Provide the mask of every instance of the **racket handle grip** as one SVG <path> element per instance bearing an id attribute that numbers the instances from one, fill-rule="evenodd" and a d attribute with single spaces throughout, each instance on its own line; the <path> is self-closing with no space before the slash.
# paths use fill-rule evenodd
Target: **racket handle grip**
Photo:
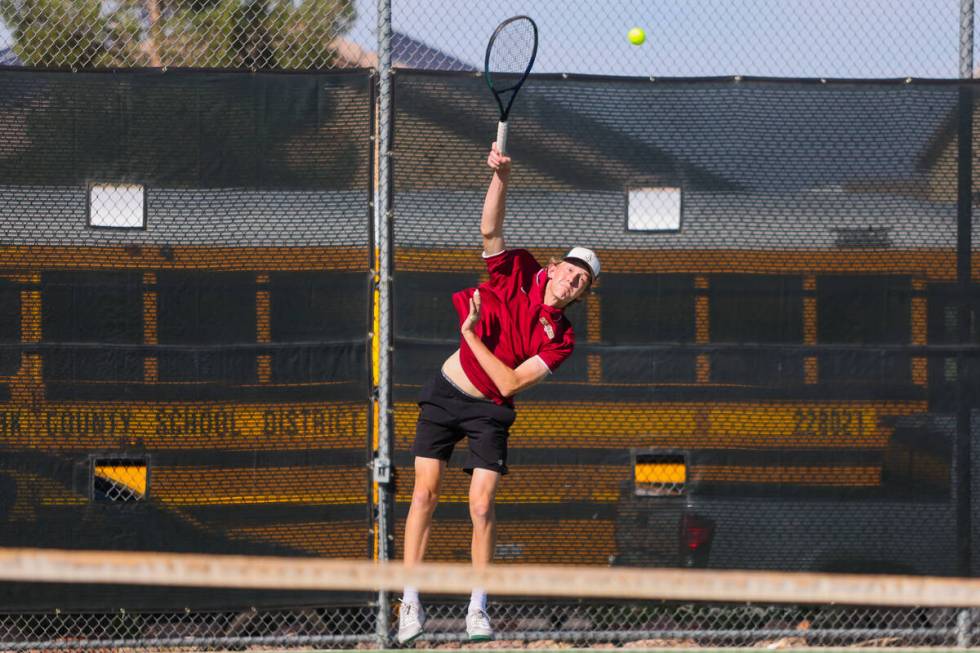
<path id="1" fill-rule="evenodd" d="M 505 120 L 500 122 L 498 122 L 498 126 L 496 142 L 498 149 L 501 154 L 507 154 L 507 144 L 508 124 Z"/>

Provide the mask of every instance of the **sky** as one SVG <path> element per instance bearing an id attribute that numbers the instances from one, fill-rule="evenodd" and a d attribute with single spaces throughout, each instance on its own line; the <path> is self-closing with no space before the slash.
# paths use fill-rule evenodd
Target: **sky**
<path id="1" fill-rule="evenodd" d="M 540 34 L 539 56 L 534 71 L 643 76 L 681 76 L 752 75 L 806 77 L 956 77 L 959 73 L 959 0 L 497 0 L 490 2 L 471 0 L 392 0 L 393 28 L 473 64 L 481 64 L 487 39 L 501 19 L 526 12 L 538 22 Z M 358 2 L 359 20 L 350 36 L 360 44 L 375 49 L 376 10 L 373 2 Z M 640 47 L 631 45 L 625 35 L 632 26 L 644 27 L 648 41 Z"/>
<path id="2" fill-rule="evenodd" d="M 709 76 L 748 75 L 802 77 L 956 77 L 959 73 L 959 0 L 494 0 L 392 0 L 394 29 L 475 65 L 481 64 L 486 42 L 497 23 L 507 17 L 526 12 L 538 22 L 541 43 L 535 71 L 638 76 Z M 362 47 L 376 49 L 377 3 L 372 0 L 355 0 L 359 16 L 350 37 Z M 642 46 L 631 45 L 625 35 L 632 26 L 644 27 L 648 41 Z M 0 48 L 10 43 L 10 31 L 0 23 Z"/>

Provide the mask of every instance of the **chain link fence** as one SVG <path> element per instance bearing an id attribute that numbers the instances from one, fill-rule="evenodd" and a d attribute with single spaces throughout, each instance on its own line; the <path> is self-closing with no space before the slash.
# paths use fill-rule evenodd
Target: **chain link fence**
<path id="1" fill-rule="evenodd" d="M 353 0 L 321 0 L 297 3 L 287 0 L 269 2 L 137 0 L 103 2 L 96 0 L 41 2 L 14 0 L 0 4 L 0 15 L 5 25 L 0 50 L 7 48 L 22 65 L 77 69 L 148 67 L 191 67 L 253 69 L 320 69 L 350 66 L 337 58 L 335 40 L 350 31 L 357 15 Z"/>
<path id="2" fill-rule="evenodd" d="M 468 8 L 468 12 L 447 12 L 442 3 L 413 0 L 392 3 L 394 31 L 415 37 L 436 52 L 417 46 L 406 51 L 407 66 L 424 68 L 447 67 L 441 63 L 437 52 L 446 52 L 476 68 L 482 68 L 484 39 L 499 21 L 509 15 L 528 13 L 538 22 L 542 36 L 536 72 L 607 74 L 635 76 L 718 76 L 741 75 L 809 77 L 955 77 L 959 75 L 960 7 L 958 0 L 918 3 L 864 3 L 848 0 L 791 1 L 787 2 L 703 0 L 679 3 L 665 0 L 594 3 L 588 1 L 527 3 L 512 0 Z M 625 36 L 632 26 L 644 28 L 648 40 L 641 46 L 632 46 Z"/>
<path id="3" fill-rule="evenodd" d="M 530 641 L 543 648 L 560 642 L 588 646 L 635 648 L 689 648 L 706 647 L 795 648 L 829 646 L 855 646 L 894 647 L 921 646 L 952 647 L 974 640 L 976 624 L 962 618 L 963 612 L 949 609 L 890 609 L 859 607 L 799 606 L 748 604 L 741 605 L 651 602 L 597 603 L 559 599 L 545 604 L 522 602 L 493 602 L 487 607 L 495 622 L 497 646 L 525 648 Z M 465 642 L 466 603 L 438 603 L 428 607 L 427 628 L 418 646 L 428 648 L 445 647 L 451 642 Z"/>
<path id="4" fill-rule="evenodd" d="M 695 648 L 699 647 L 794 648 L 828 646 L 908 647 L 917 646 L 952 647 L 976 641 L 976 620 L 964 611 L 936 608 L 892 609 L 834 606 L 739 605 L 626 601 L 597 603 L 566 598 L 547 602 L 492 601 L 488 607 L 496 628 L 495 641 L 478 648 L 539 648 L 571 646 L 610 648 Z M 75 613 L 0 615 L 0 646 L 3 650 L 168 649 L 204 649 L 270 646 L 373 649 L 386 640 L 378 636 L 378 605 L 366 604 L 361 606 L 275 610 L 253 608 L 234 611 Z M 427 606 L 426 633 L 412 647 L 449 649 L 475 646 L 467 643 L 464 621 L 466 602 L 437 602 Z M 397 611 L 385 616 L 392 624 L 397 617 Z M 387 641 L 394 641 L 395 632 L 392 628 Z"/>
<path id="5" fill-rule="evenodd" d="M 4 650 L 60 650 L 133 648 L 156 649 L 197 647 L 234 649 L 247 646 L 283 646 L 337 648 L 351 648 L 377 642 L 376 625 L 378 610 L 375 604 L 350 607 L 271 609 L 251 608 L 236 610 L 184 610 L 164 612 L 118 610 L 114 612 L 59 612 L 0 615 L 0 647 Z"/>
<path id="6" fill-rule="evenodd" d="M 508 16 L 531 12 L 541 28 L 542 39 L 536 71 L 641 76 L 678 76 L 907 77 L 944 78 L 961 77 L 961 44 L 973 45 L 972 24 L 960 29 L 965 0 L 928 0 L 924 2 L 861 2 L 857 0 L 749 0 L 735 3 L 724 0 L 625 0 L 612 3 L 547 0 L 528 5 L 518 0 L 474 4 L 461 11 L 457 4 L 424 0 L 392 0 L 389 13 L 393 64 L 413 68 L 466 70 L 482 68 L 484 46 L 495 25 Z M 0 4 L 0 63 L 76 69 L 160 66 L 259 69 L 320 69 L 377 66 L 379 4 L 366 0 L 147 0 L 3 0 Z M 631 46 L 625 35 L 634 25 L 646 29 L 647 43 Z"/>
<path id="7" fill-rule="evenodd" d="M 478 163 L 444 166 L 441 173 L 450 178 L 441 189 L 454 189 L 449 202 L 443 194 L 433 192 L 431 175 L 422 180 L 411 177 L 411 167 L 402 168 L 401 223 L 395 220 L 391 138 L 395 109 L 389 75 L 384 74 L 390 67 L 467 71 L 481 69 L 486 39 L 500 19 L 529 10 L 526 2 L 503 0 L 492 4 L 465 7 L 431 0 L 392 0 L 389 4 L 356 0 L 0 0 L 0 64 L 77 70 L 143 68 L 227 68 L 233 70 L 322 70 L 372 67 L 381 71 L 376 88 L 359 87 L 337 100 L 314 82 L 302 98 L 324 94 L 323 104 L 311 103 L 304 119 L 281 130 L 269 121 L 268 134 L 282 152 L 282 170 L 310 160 L 311 151 L 304 148 L 322 109 L 335 101 L 341 107 L 361 107 L 349 121 L 361 128 L 357 169 L 363 174 L 350 183 L 359 191 L 354 199 L 342 197 L 332 215 L 341 231 L 356 215 L 362 215 L 363 196 L 371 192 L 374 234 L 364 225 L 349 254 L 353 263 L 339 272 L 356 272 L 354 290 L 363 294 L 370 238 L 380 253 L 371 270 L 377 364 L 370 370 L 379 389 L 371 418 L 362 404 L 351 419 L 348 457 L 331 460 L 346 470 L 336 476 L 290 473 L 283 497 L 306 502 L 314 490 L 337 482 L 327 501 L 354 506 L 331 523 L 345 525 L 335 531 L 314 528 L 316 518 L 299 515 L 287 524 L 262 525 L 267 518 L 204 505 L 222 502 L 229 506 L 248 493 L 257 494 L 255 479 L 240 481 L 254 453 L 237 451 L 238 470 L 201 485 L 196 468 L 184 474 L 174 473 L 185 461 L 174 459 L 152 481 L 154 492 L 147 493 L 151 473 L 145 460 L 105 455 L 92 460 L 92 491 L 108 504 L 159 505 L 167 496 L 183 518 L 199 525 L 209 510 L 234 525 L 237 541 L 262 541 L 272 546 L 299 547 L 305 554 L 326 555 L 368 549 L 378 558 L 397 558 L 401 521 L 409 496 L 406 480 L 396 488 L 391 482 L 394 467 L 408 468 L 405 458 L 418 384 L 413 376 L 433 348 L 411 359 L 412 346 L 399 347 L 400 394 L 392 395 L 392 351 L 388 347 L 399 335 L 391 332 L 397 299 L 390 284 L 396 267 L 392 258 L 395 240 L 406 250 L 400 269 L 403 299 L 411 293 L 446 299 L 448 290 L 478 279 L 481 271 L 445 252 L 462 249 L 462 233 L 467 226 L 453 223 L 456 211 L 478 206 L 483 189 L 468 186 L 482 171 L 473 169 Z M 533 14 L 543 34 L 536 72 L 660 77 L 758 75 L 845 78 L 892 77 L 956 78 L 972 76 L 973 23 L 971 5 L 960 0 L 930 0 L 929 2 L 863 3 L 843 0 L 740 3 L 700 0 L 694 2 L 632 0 L 604 5 L 583 0 L 533 3 Z M 523 646 L 526 641 L 609 643 L 624 646 L 879 644 L 878 645 L 963 645 L 977 640 L 974 614 L 967 610 L 810 607 L 809 606 L 726 606 L 664 603 L 494 600 L 491 605 L 499 639 Z M 631 133 L 610 125 L 604 103 L 636 93 L 636 88 L 583 89 L 576 92 L 597 102 L 594 114 L 575 112 L 566 90 L 553 81 L 524 99 L 538 126 L 552 128 L 572 116 L 567 135 L 575 144 L 591 139 L 602 183 L 552 168 L 537 156 L 530 188 L 515 194 L 515 205 L 527 215 L 542 217 L 555 213 L 546 194 L 558 191 L 567 195 L 562 206 L 578 218 L 577 234 L 595 236 L 596 206 L 605 207 L 607 234 L 619 233 L 624 212 L 636 231 L 677 231 L 672 222 L 665 227 L 658 216 L 680 212 L 680 185 L 691 182 L 732 194 L 720 200 L 709 191 L 702 196 L 704 213 L 754 220 L 743 224 L 751 232 L 777 233 L 766 221 L 782 219 L 786 208 L 777 192 L 754 207 L 740 204 L 739 191 L 761 181 L 748 175 L 742 187 L 723 185 L 724 178 L 741 166 L 737 159 L 719 167 L 725 150 L 713 151 L 703 140 L 700 150 L 682 144 L 683 125 L 673 135 L 650 134 L 641 116 L 627 123 L 635 130 L 626 141 L 613 136 Z M 113 263 L 140 269 L 127 296 L 132 315 L 152 316 L 161 326 L 156 331 L 141 323 L 126 345 L 136 351 L 160 345 L 158 355 L 138 361 L 133 387 L 146 380 L 167 380 L 181 365 L 184 349 L 199 347 L 210 332 L 188 335 L 173 325 L 168 332 L 166 301 L 176 302 L 192 285 L 205 300 L 234 302 L 229 289 L 167 270 L 186 266 L 192 248 L 174 248 L 175 238 L 200 238 L 189 245 L 220 243 L 225 249 L 271 241 L 284 247 L 279 254 L 291 271 L 322 272 L 324 260 L 339 266 L 337 254 L 320 252 L 320 258 L 299 261 L 287 249 L 296 245 L 282 225 L 255 232 L 256 221 L 235 221 L 258 211 L 271 222 L 286 214 L 294 216 L 295 237 L 325 248 L 336 246 L 338 237 L 332 233 L 321 235 L 317 226 L 326 222 L 313 207 L 324 207 L 327 195 L 308 198 L 297 190 L 255 194 L 211 187 L 207 191 L 152 189 L 158 208 L 166 207 L 174 233 L 119 236 L 120 231 L 100 233 L 90 244 L 113 243 Z M 0 614 L 0 647 L 5 649 L 156 647 L 253 645 L 359 647 L 390 643 L 398 612 L 384 593 L 358 604 L 278 610 L 265 605 L 230 611 L 224 609 L 193 609 L 175 603 L 171 612 L 146 610 L 97 612 L 75 608 Z M 541 508 L 529 526 L 511 524 L 511 532 L 523 536 L 541 526 L 542 514 L 552 521 L 559 542 L 546 536 L 529 537 L 527 547 L 508 541 L 498 547 L 498 558 L 541 556 L 542 561 L 565 555 L 563 562 L 582 561 L 587 553 L 595 564 L 651 564 L 639 552 L 635 560 L 615 560 L 614 548 L 636 552 L 667 540 L 639 506 L 645 499 L 642 488 L 630 486 L 630 472 L 649 472 L 649 479 L 633 478 L 638 485 L 646 485 L 647 497 L 679 497 L 682 483 L 664 474 L 688 462 L 705 478 L 714 473 L 718 488 L 731 479 L 715 460 L 683 461 L 674 452 L 602 460 L 588 477 L 592 485 L 582 484 L 581 460 L 562 450 L 565 476 L 549 487 L 540 487 L 541 480 L 515 476 L 515 492 L 538 497 Z M 831 227 L 822 245 L 852 252 L 865 248 L 864 266 L 876 270 L 878 250 L 897 237 L 911 268 L 921 260 L 916 245 L 935 236 L 925 231 L 908 234 L 903 229 L 929 219 L 946 220 L 952 207 L 949 139 L 926 142 L 953 130 L 926 97 L 930 93 L 912 85 L 914 92 L 888 88 L 878 97 L 894 103 L 895 114 L 922 118 L 914 131 L 926 162 L 916 170 L 911 164 L 920 151 L 912 152 L 911 139 L 898 139 L 909 150 L 881 151 L 879 164 L 897 161 L 911 166 L 898 171 L 911 177 L 883 179 L 875 167 L 849 189 L 840 179 L 830 179 L 832 164 L 822 170 L 829 178 L 809 188 L 806 206 L 816 215 L 836 215 L 840 223 L 806 222 L 795 216 L 796 227 Z M 263 251 L 225 266 L 247 274 L 235 283 L 244 286 L 251 314 L 261 317 L 242 338 L 245 344 L 218 345 L 243 350 L 249 359 L 249 382 L 236 387 L 242 397 L 248 384 L 273 383 L 282 376 L 284 392 L 299 395 L 298 386 L 309 385 L 310 377 L 333 384 L 315 356 L 289 354 L 294 348 L 308 347 L 317 321 L 328 316 L 330 303 L 309 300 L 332 284 L 318 284 L 307 277 L 279 278 Z M 466 80 L 463 93 L 415 77 L 419 100 L 403 115 L 402 152 L 438 163 L 440 148 L 462 143 L 457 151 L 482 147 L 466 140 L 484 126 L 493 126 L 491 107 Z M 916 451 L 916 433 L 928 432 L 935 441 L 950 442 L 957 425 L 910 425 L 908 410 L 885 405 L 874 396 L 850 414 L 780 417 L 783 421 L 797 419 L 797 438 L 826 435 L 824 421 L 860 419 L 866 415 L 899 423 L 878 427 L 869 436 L 905 431 L 917 464 L 929 463 L 940 481 L 925 505 L 911 505 L 906 516 L 926 509 L 935 521 L 934 535 L 948 536 L 956 507 L 942 464 L 951 457 L 949 451 Z M 581 307 L 577 319 L 591 326 L 582 330 L 593 349 L 571 373 L 569 386 L 579 383 L 580 403 L 599 401 L 582 395 L 597 392 L 594 381 L 620 376 L 619 381 L 636 385 L 636 370 L 630 367 L 639 358 L 628 351 L 617 365 L 615 353 L 603 349 L 617 319 L 616 301 L 634 293 L 625 274 L 617 278 L 616 258 L 597 298 Z M 732 352 L 707 351 L 709 306 L 711 310 L 724 310 L 725 280 L 704 273 L 688 278 L 690 287 L 666 284 L 657 307 L 684 301 L 694 316 L 683 369 L 689 371 L 686 383 L 705 383 L 724 373 L 724 353 L 738 356 L 736 341 Z M 41 325 L 50 305 L 41 303 L 42 292 L 59 292 L 68 286 L 83 305 L 86 291 L 70 274 L 34 270 L 44 262 L 23 259 L 22 270 L 4 278 L 4 302 L 33 306 L 31 318 L 23 321 L 36 331 L 35 341 L 41 341 Z M 101 229 L 143 229 L 146 212 L 142 187 L 117 182 L 102 188 L 97 183 L 87 188 L 88 227 Z M 951 332 L 957 326 L 958 313 L 943 310 L 941 295 L 929 296 L 929 311 L 922 299 L 933 282 L 952 282 L 948 258 L 898 292 L 906 303 L 899 308 L 913 316 L 902 346 L 926 346 L 925 324 L 945 320 Z M 793 298 L 801 299 L 795 320 L 812 333 L 802 345 L 815 346 L 822 325 L 817 321 L 816 302 L 834 303 L 831 283 L 818 286 L 818 261 L 786 291 L 785 284 L 752 289 L 761 306 L 774 296 L 782 307 Z M 71 214 L 73 220 L 80 200 L 49 190 L 38 191 L 26 179 L 17 190 L 3 190 L 7 217 L 24 214 L 23 206 L 45 216 Z M 445 645 L 463 640 L 465 603 L 438 601 L 429 606 L 430 623 L 425 642 Z M 965 367 L 956 360 L 916 349 L 917 358 L 899 365 L 914 377 L 914 386 L 937 377 L 954 384 Z M 733 522 L 750 523 L 754 497 L 737 496 L 737 511 L 722 502 L 702 523 L 671 513 L 691 537 Z M 581 422 L 576 447 L 600 431 L 623 451 L 639 442 L 645 446 L 660 443 L 629 427 L 614 433 L 613 417 L 602 428 L 587 420 L 596 414 L 595 405 L 578 413 Z M 838 352 L 794 351 L 791 362 L 759 365 L 760 375 L 771 369 L 808 379 L 815 374 L 818 353 L 830 361 L 853 355 L 843 334 Z M 530 420 L 526 436 L 538 449 L 560 451 L 569 443 L 548 439 L 563 428 L 547 395 L 538 407 L 541 415 Z M 709 410 L 654 414 L 632 404 L 617 408 L 620 425 L 656 418 L 670 427 L 708 421 Z M 24 370 L 15 401 L 43 401 L 41 353 L 32 350 L 25 359 L 35 367 Z M 434 547 L 443 559 L 465 556 L 467 518 L 460 513 L 450 521 L 454 526 Z M 52 222 L 42 234 L 26 219 L 4 237 L 20 245 L 56 240 L 68 232 Z M 672 116 L 696 117 L 715 93 L 738 93 L 731 89 L 692 92 L 692 104 L 662 107 L 663 125 Z M 293 285 L 297 302 L 308 309 L 309 330 L 283 317 L 277 321 L 277 299 L 285 297 Z M 78 503 L 78 498 L 50 481 L 21 474 L 14 481 L 34 489 L 37 498 L 50 490 L 57 501 Z M 366 489 L 361 435 L 367 435 L 369 421 L 380 422 L 380 432 L 373 436 L 373 483 Z M 444 324 L 432 325 L 432 334 L 400 333 L 413 347 L 445 347 Z M 5 98 L 14 108 L 5 114 L 11 134 L 27 119 L 28 109 L 44 104 L 36 96 L 28 103 Z M 677 187 L 640 176 L 653 159 L 666 168 L 683 158 L 675 171 Z M 942 573 L 963 568 L 956 559 L 950 537 L 931 548 L 932 560 L 943 559 Z M 550 161 L 568 153 L 567 144 L 542 137 L 523 147 L 528 161 L 535 159 L 534 149 L 552 147 Z M 320 168 L 294 171 L 284 185 L 305 186 L 317 178 L 332 192 L 335 179 L 320 178 Z M 879 452 L 856 451 L 851 468 L 858 485 L 879 460 L 867 461 Z M 632 174 L 639 183 L 625 210 L 609 189 Z M 544 251 L 558 250 L 549 233 L 534 231 L 534 226 L 515 233 Z M 142 147 L 131 148 L 132 162 L 150 159 L 147 149 L 167 153 L 166 139 L 147 138 Z M 852 213 L 875 213 L 883 222 L 893 219 L 895 230 L 849 222 Z M 282 483 L 283 468 L 302 468 L 310 462 L 299 454 L 267 466 Z M 195 384 L 214 376 L 210 352 L 195 358 Z M 888 198 L 873 188 L 914 179 L 919 185 Z M 61 354 L 63 373 L 85 367 L 85 352 Z M 744 272 L 759 266 L 748 254 L 733 269 L 721 260 L 712 272 Z M 686 124 L 692 130 L 720 138 L 722 121 Z M 648 41 L 642 46 L 629 45 L 625 32 L 633 26 L 644 27 Z M 84 267 L 106 266 L 104 255 L 94 249 L 83 251 Z M 954 95 L 938 89 L 934 103 L 954 115 Z M 72 243 L 50 264 L 71 268 L 76 254 Z M 227 419 L 244 424 L 266 419 L 243 409 Z M 615 511 L 594 498 L 599 485 L 607 497 L 623 497 Z M 169 129 L 181 121 L 168 118 L 166 106 L 147 101 Z M 794 173 L 777 164 L 764 172 L 782 183 Z M 439 273 L 455 274 L 453 282 L 432 292 L 432 281 Z M 552 503 L 573 503 L 568 509 L 582 513 L 553 517 Z M 627 345 L 639 347 L 630 338 L 648 338 L 642 327 L 620 336 Z M 188 266 L 208 270 L 215 265 L 206 253 Z M 863 204 L 839 200 L 843 191 L 862 192 Z M 656 255 L 642 259 L 646 274 L 660 270 Z M 168 171 L 180 184 L 190 183 L 182 176 L 201 161 L 186 164 L 184 171 Z M 283 414 L 273 420 L 285 433 L 295 414 Z M 5 368 L 16 369 L 20 357 L 4 350 Z M 128 261 L 152 250 L 152 260 L 142 267 Z M 446 96 L 467 109 L 445 114 Z M 293 356 L 291 367 L 277 367 L 279 351 Z M 351 137 L 338 132 L 323 141 L 338 144 Z M 611 236 L 599 245 L 614 249 L 623 244 Z M 886 361 L 889 343 L 870 354 Z M 155 418 L 138 412 L 137 418 L 148 429 Z M 641 202 L 661 202 L 662 207 L 644 212 Z M 221 224 L 213 220 L 213 206 L 223 207 Z M 98 310 L 89 310 L 85 316 L 99 326 Z M 342 177 L 344 160 L 338 156 L 335 178 Z M 617 262 L 621 274 L 637 261 Z M 527 454 L 527 469 L 543 460 Z M 691 271 L 680 261 L 670 273 Z M 194 389 L 177 398 L 199 400 Z M 745 418 L 778 430 L 756 415 Z M 14 510 L 31 511 L 23 497 Z M 105 144 L 92 136 L 87 142 L 95 149 Z M 734 561 L 740 553 L 714 550 Z M 939 245 L 951 250 L 948 230 Z M 862 116 L 881 105 L 870 100 Z M 800 270 L 808 264 L 772 264 Z M 366 131 L 377 115 L 369 146 Z M 858 448 L 855 442 L 845 442 L 849 455 Z M 915 547 L 905 547 L 920 558 L 928 557 Z M 847 427 L 840 427 L 834 436 L 848 437 Z M 900 476 L 913 464 L 891 470 Z M 792 485 L 785 477 L 767 482 Z M 410 253 L 422 243 L 423 257 Z M 928 343 L 943 342 L 930 331 Z M 767 469 L 758 459 L 744 463 Z M 358 376 L 363 373 L 362 357 L 357 359 Z M 606 316 L 605 337 L 598 324 Z M 373 527 L 375 542 L 365 546 Z M 240 158 L 240 152 L 226 152 L 228 158 Z M 411 92 L 409 75 L 402 90 Z M 109 394 L 101 396 L 108 403 L 117 399 Z M 628 529 L 647 519 L 644 528 Z M 374 185 L 368 190 L 366 180 L 373 176 Z M 60 339 L 74 342 L 73 332 Z M 90 285 L 105 285 L 98 277 Z M 9 341 L 22 345 L 19 335 Z M 30 167 L 21 163 L 19 175 Z"/>

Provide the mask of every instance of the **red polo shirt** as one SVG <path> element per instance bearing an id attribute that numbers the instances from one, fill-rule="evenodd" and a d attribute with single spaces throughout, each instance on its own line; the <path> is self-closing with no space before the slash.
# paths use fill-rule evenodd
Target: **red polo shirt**
<path id="1" fill-rule="evenodd" d="M 474 331 L 486 346 L 506 365 L 512 368 L 537 355 L 553 373 L 574 349 L 574 331 L 561 310 L 544 304 L 544 292 L 547 281 L 546 271 L 527 250 L 520 249 L 503 251 L 485 258 L 489 275 L 488 281 L 480 285 L 481 305 L 480 320 Z M 496 404 L 513 406 L 513 400 L 502 395 L 487 373 L 483 369 L 465 340 L 461 338 L 460 351 L 461 366 L 472 384 Z M 469 314 L 469 300 L 476 289 L 470 288 L 455 293 L 452 298 L 461 326 Z"/>

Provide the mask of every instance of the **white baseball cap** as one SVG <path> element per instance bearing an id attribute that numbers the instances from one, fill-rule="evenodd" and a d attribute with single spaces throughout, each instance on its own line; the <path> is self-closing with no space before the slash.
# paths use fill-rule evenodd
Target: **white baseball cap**
<path id="1" fill-rule="evenodd" d="M 565 260 L 572 259 L 576 262 L 581 262 L 588 268 L 592 275 L 593 281 L 599 276 L 600 270 L 600 263 L 598 257 L 595 252 L 587 248 L 581 247 L 573 247 L 564 257 Z"/>

